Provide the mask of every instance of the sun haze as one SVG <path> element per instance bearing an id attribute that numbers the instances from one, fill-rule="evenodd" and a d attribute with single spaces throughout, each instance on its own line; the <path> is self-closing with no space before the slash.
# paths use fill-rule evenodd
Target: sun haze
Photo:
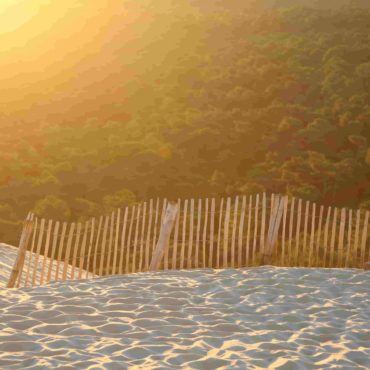
<path id="1" fill-rule="evenodd" d="M 29 211 L 35 207 L 50 218 L 49 205 L 57 217 L 75 220 L 106 208 L 108 212 L 116 199 L 149 199 L 153 197 L 208 197 L 267 192 L 285 194 L 327 206 L 361 208 L 370 206 L 369 163 L 370 66 L 369 31 L 370 9 L 366 0 L 362 9 L 350 0 L 0 0 L 0 234 L 7 243 L 18 243 L 18 226 Z"/>
<path id="2" fill-rule="evenodd" d="M 32 19 L 38 13 L 41 2 L 40 1 L 14 0 L 2 0 L 0 4 L 0 34 L 8 33 L 13 32 L 22 27 L 26 23 Z"/>

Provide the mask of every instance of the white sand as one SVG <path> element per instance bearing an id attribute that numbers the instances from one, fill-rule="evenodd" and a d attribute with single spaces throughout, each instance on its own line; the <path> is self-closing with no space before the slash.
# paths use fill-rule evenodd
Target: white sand
<path id="1" fill-rule="evenodd" d="M 90 280 L 55 283 L 42 287 L 0 291 L 0 369 L 238 369 L 370 369 L 370 272 L 352 269 L 318 269 L 261 267 L 248 269 L 173 271 L 153 273 L 143 273 Z"/>
<path id="2" fill-rule="evenodd" d="M 7 283 L 9 279 L 10 275 L 12 269 L 17 255 L 18 249 L 10 245 L 2 243 L 0 243 L 0 288 L 6 287 Z"/>
<path id="3" fill-rule="evenodd" d="M 18 253 L 18 248 L 4 243 L 0 243 L 0 288 L 4 288 L 6 287 L 16 258 Z M 24 269 L 21 277 L 22 286 L 25 286 L 26 276 L 28 261 L 31 255 L 33 256 L 32 262 L 31 266 L 33 266 L 34 260 L 34 253 L 26 252 Z M 36 285 L 39 285 L 42 268 L 43 260 L 44 256 L 40 256 L 37 267 L 38 267 L 35 276 L 36 280 Z M 56 265 L 58 264 L 53 260 L 51 271 L 51 280 L 55 280 Z M 68 265 L 66 270 L 67 274 L 67 279 L 70 279 L 72 274 L 72 266 Z M 80 269 L 76 268 L 74 274 L 74 278 L 77 278 Z M 50 259 L 46 257 L 46 265 L 48 269 L 50 263 Z M 86 271 L 81 269 L 82 276 L 86 277 Z M 61 269 L 62 271 L 64 266 L 64 261 L 61 264 Z M 29 281 L 28 285 L 31 286 L 31 277 L 29 277 Z M 94 276 L 92 273 L 88 275 L 92 277 Z M 59 273 L 61 278 L 62 273 L 61 271 Z M 32 275 L 32 272 L 29 273 Z"/>

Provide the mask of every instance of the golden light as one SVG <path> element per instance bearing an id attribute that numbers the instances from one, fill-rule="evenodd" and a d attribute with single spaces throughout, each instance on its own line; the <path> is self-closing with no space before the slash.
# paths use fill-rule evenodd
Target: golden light
<path id="1" fill-rule="evenodd" d="M 16 31 L 35 16 L 38 12 L 41 1 L 25 0 L 0 0 L 0 34 L 2 34 Z"/>
<path id="2" fill-rule="evenodd" d="M 102 82 L 107 86 L 114 81 L 113 73 L 130 74 L 132 66 L 139 56 L 147 41 L 141 42 L 141 35 L 147 31 L 148 18 L 139 3 L 133 0 L 0 0 L 0 79 L 2 86 L 0 93 L 0 110 L 13 117 L 15 113 L 27 120 L 39 110 L 43 117 L 59 110 L 65 111 L 66 100 L 73 106 L 82 99 L 81 94 L 88 95 L 93 85 L 97 92 Z M 124 54 L 126 66 L 115 62 L 118 54 L 121 59 Z M 48 114 L 46 107 L 53 105 Z"/>

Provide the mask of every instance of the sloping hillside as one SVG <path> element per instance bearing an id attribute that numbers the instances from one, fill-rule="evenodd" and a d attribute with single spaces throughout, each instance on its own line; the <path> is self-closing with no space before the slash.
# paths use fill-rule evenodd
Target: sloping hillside
<path id="1" fill-rule="evenodd" d="M 288 2 L 270 2 L 268 8 L 257 6 L 256 2 L 231 1 L 226 8 L 219 2 L 177 0 L 145 1 L 128 0 L 118 3 L 113 1 L 85 3 L 72 7 L 72 2 L 50 2 L 40 10 L 41 24 L 37 17 L 13 34 L 0 34 L 1 55 L 0 66 L 1 88 L 0 147 L 0 240 L 17 244 L 19 223 L 30 209 L 50 218 L 68 220 L 89 217 L 122 205 L 157 196 L 173 197 L 216 196 L 262 191 L 286 193 L 328 205 L 369 208 L 370 170 L 369 144 L 370 132 L 370 11 L 356 6 L 332 6 L 331 2 L 315 3 L 321 7 L 286 8 Z M 26 46 L 22 45 L 25 35 L 30 35 Z"/>

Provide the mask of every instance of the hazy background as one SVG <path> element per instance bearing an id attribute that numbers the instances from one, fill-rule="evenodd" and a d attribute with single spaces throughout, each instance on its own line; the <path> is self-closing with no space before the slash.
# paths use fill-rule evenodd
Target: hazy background
<path id="1" fill-rule="evenodd" d="M 265 191 L 285 193 L 327 205 L 370 208 L 370 1 L 330 0 L 253 1 L 239 0 L 62 0 L 0 0 L 0 241 L 17 243 L 22 220 L 31 208 L 41 216 L 63 220 L 80 220 L 107 212 L 116 207 L 157 196 L 170 198 L 222 196 Z"/>

